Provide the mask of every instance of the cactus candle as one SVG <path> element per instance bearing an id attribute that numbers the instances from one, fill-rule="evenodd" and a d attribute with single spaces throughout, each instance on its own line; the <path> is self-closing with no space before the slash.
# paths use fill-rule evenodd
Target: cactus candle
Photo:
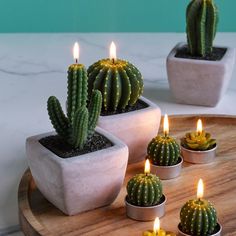
<path id="1" fill-rule="evenodd" d="M 125 201 L 127 209 L 127 215 L 131 218 L 138 220 L 145 221 L 153 220 L 156 216 L 160 217 L 164 215 L 164 207 L 166 199 L 162 191 L 162 184 L 160 180 L 156 175 L 150 174 L 150 164 L 149 160 L 146 160 L 145 165 L 145 169 L 144 174 L 138 174 L 129 180 L 127 186 L 127 196 Z"/>
<path id="2" fill-rule="evenodd" d="M 193 163 L 207 163 L 212 162 L 215 156 L 215 152 L 217 147 L 216 142 L 216 140 L 211 138 L 211 134 L 204 131 L 201 119 L 199 119 L 197 123 L 197 130 L 195 131 L 186 133 L 185 138 L 184 136 L 181 140 L 181 151 L 185 161 L 187 161 Z"/>
<path id="3" fill-rule="evenodd" d="M 148 146 L 147 151 L 148 156 L 147 157 L 150 161 L 152 165 L 151 166 L 151 172 L 156 174 L 162 179 L 169 179 L 177 177 L 180 173 L 183 159 L 180 156 L 180 148 L 178 144 L 174 138 L 170 136 L 169 135 L 169 124 L 168 117 L 169 116 L 165 115 L 164 120 L 163 131 L 164 135 L 163 136 L 159 135 L 152 139 Z"/>
<path id="4" fill-rule="evenodd" d="M 198 199 L 190 200 L 182 207 L 180 214 L 180 221 L 181 221 L 179 225 L 180 234 L 183 235 L 206 236 L 207 235 L 219 235 L 220 231 L 221 231 L 221 227 L 217 222 L 217 214 L 215 209 L 212 203 L 208 201 L 203 199 L 203 196 L 204 188 L 202 179 L 200 179 L 198 183 L 197 198 Z"/>
<path id="5" fill-rule="evenodd" d="M 160 221 L 158 217 L 157 217 L 154 222 L 153 231 L 150 230 L 148 231 L 143 232 L 143 236 L 175 236 L 177 235 L 173 233 L 168 231 L 167 232 L 160 228 Z"/>
<path id="6" fill-rule="evenodd" d="M 118 109 L 125 109 L 128 105 L 133 106 L 141 95 L 143 91 L 143 79 L 141 74 L 139 70 L 132 64 L 125 60 L 117 59 L 116 54 L 116 47 L 113 41 L 110 47 L 110 58 L 100 60 L 92 65 L 88 69 L 88 74 L 89 94 L 91 94 L 94 89 L 98 89 L 102 92 L 103 100 L 103 111 L 115 111 Z"/>

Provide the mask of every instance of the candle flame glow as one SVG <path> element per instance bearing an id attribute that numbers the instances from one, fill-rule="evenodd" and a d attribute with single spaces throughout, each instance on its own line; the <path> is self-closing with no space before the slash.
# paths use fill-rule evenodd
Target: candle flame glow
<path id="1" fill-rule="evenodd" d="M 116 54 L 116 46 L 114 42 L 112 41 L 111 45 L 110 46 L 110 60 L 115 61 L 117 59 Z"/>
<path id="2" fill-rule="evenodd" d="M 197 131 L 200 135 L 202 133 L 203 129 L 203 127 L 201 119 L 198 119 L 197 124 Z"/>
<path id="3" fill-rule="evenodd" d="M 73 52 L 73 56 L 76 62 L 77 63 L 79 59 L 79 45 L 77 41 L 74 45 Z"/>
<path id="4" fill-rule="evenodd" d="M 155 234 L 156 235 L 157 235 L 160 229 L 160 221 L 158 217 L 157 216 L 154 222 L 153 231 Z"/>
<path id="5" fill-rule="evenodd" d="M 146 174 L 150 174 L 150 161 L 147 159 L 145 163 L 145 167 L 144 172 Z"/>
<path id="6" fill-rule="evenodd" d="M 202 199 L 204 194 L 204 186 L 203 181 L 201 178 L 198 182 L 197 194 L 197 198 L 200 199 Z"/>
<path id="7" fill-rule="evenodd" d="M 166 137 L 169 133 L 169 123 L 167 114 L 165 114 L 164 119 L 164 123 L 163 128 L 164 134 Z"/>

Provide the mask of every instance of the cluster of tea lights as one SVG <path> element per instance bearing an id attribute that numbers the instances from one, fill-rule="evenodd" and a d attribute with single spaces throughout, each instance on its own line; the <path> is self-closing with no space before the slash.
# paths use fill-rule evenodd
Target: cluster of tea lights
<path id="1" fill-rule="evenodd" d="M 159 218 L 164 215 L 165 204 L 166 200 L 164 195 L 162 195 L 162 185 L 160 180 L 157 176 L 161 175 L 165 179 L 176 178 L 179 174 L 182 163 L 181 157 L 177 146 L 176 147 L 176 158 L 180 158 L 181 161 L 169 169 L 168 166 L 156 166 L 151 164 L 151 174 L 150 171 L 150 164 L 149 160 L 146 160 L 144 174 L 139 174 L 134 177 L 131 182 L 133 181 L 137 181 L 137 183 L 132 183 L 135 187 L 141 181 L 140 189 L 146 184 L 147 186 L 151 186 L 153 192 L 155 196 L 150 195 L 152 200 L 157 199 L 158 203 L 142 207 L 133 205 L 126 202 L 127 214 L 129 217 L 137 220 L 146 221 L 151 219 L 155 219 L 153 229 L 143 232 L 142 236 L 176 236 L 176 234 L 160 228 L 160 222 Z M 201 235 L 201 232 L 213 232 L 217 224 L 221 232 L 221 227 L 217 222 L 216 211 L 212 204 L 208 201 L 203 199 L 203 182 L 200 178 L 198 185 L 197 199 L 188 201 L 183 207 L 180 214 L 181 222 L 179 226 L 180 235 Z M 185 161 L 193 163 L 208 163 L 214 159 L 216 146 L 215 140 L 211 139 L 211 135 L 203 130 L 202 121 L 199 119 L 197 123 L 197 130 L 187 134 L 181 141 L 181 153 Z M 127 62 L 116 58 L 116 47 L 113 41 L 110 46 L 110 58 L 101 60 L 98 62 L 107 67 L 113 69 L 125 66 Z M 79 56 L 79 44 L 75 43 L 73 52 L 75 61 L 75 64 L 69 65 L 68 73 L 80 75 L 85 69 L 84 64 L 78 64 Z M 178 145 L 173 137 L 169 136 L 169 125 L 168 116 L 165 114 L 163 128 L 163 136 L 158 136 L 157 142 L 157 146 L 159 145 L 158 140 L 161 142 L 169 140 L 173 143 L 169 145 Z M 200 212 L 206 217 L 206 212 L 210 212 L 209 215 L 211 224 L 203 229 L 200 224 L 196 227 L 190 227 L 190 229 L 186 226 L 187 224 L 196 225 L 197 220 L 194 216 L 196 215 L 196 211 Z M 158 190 L 154 190 L 150 183 L 158 184 Z M 133 194 L 138 194 L 142 190 L 138 190 Z M 193 147 L 193 150 L 189 150 L 187 147 Z M 144 196 L 145 201 L 147 201 L 147 196 Z M 155 191 L 159 191 L 157 197 Z M 147 187 L 145 187 L 145 191 L 148 192 Z M 177 172 L 173 174 L 172 172 L 177 170 Z M 153 217 L 156 213 L 157 217 Z M 217 236 L 221 234 L 213 234 Z M 138 196 L 131 196 L 134 198 Z M 184 230 L 184 233 L 180 230 Z"/>

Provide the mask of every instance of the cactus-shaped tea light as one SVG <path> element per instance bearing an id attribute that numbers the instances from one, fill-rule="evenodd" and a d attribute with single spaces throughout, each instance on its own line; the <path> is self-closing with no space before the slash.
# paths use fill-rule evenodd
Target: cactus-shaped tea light
<path id="1" fill-rule="evenodd" d="M 110 47 L 110 58 L 103 59 L 98 61 L 91 65 L 88 69 L 88 74 L 89 96 L 95 88 L 102 92 L 103 100 L 102 112 L 108 114 L 112 114 L 125 112 L 125 108 L 134 106 L 143 92 L 143 78 L 140 72 L 134 65 L 129 62 L 125 60 L 117 59 L 116 54 L 116 47 L 113 41 Z"/>
<path id="2" fill-rule="evenodd" d="M 154 230 L 150 230 L 143 232 L 142 236 L 176 236 L 176 234 L 172 232 L 168 231 L 163 230 L 165 229 L 160 228 L 160 221 L 158 217 L 157 216 L 154 222 L 153 229 Z"/>
<path id="3" fill-rule="evenodd" d="M 221 236 L 222 227 L 217 221 L 217 214 L 215 209 L 212 203 L 207 200 L 203 199 L 204 187 L 202 179 L 200 179 L 198 183 L 197 195 L 197 199 L 190 200 L 185 203 L 181 210 L 180 215 L 180 223 L 178 226 L 179 231 L 179 235 L 184 236 Z"/>
<path id="4" fill-rule="evenodd" d="M 143 174 L 138 174 L 129 180 L 127 186 L 127 195 L 125 199 L 127 216 L 135 220 L 144 221 L 152 221 L 157 217 L 161 217 L 165 214 L 165 209 L 166 197 L 163 195 L 162 184 L 160 180 L 156 175 L 150 174 L 150 164 L 149 160 L 146 160 L 145 165 L 145 169 Z"/>
<path id="5" fill-rule="evenodd" d="M 164 123 L 163 127 L 164 135 L 159 135 L 153 138 L 149 144 L 147 150 L 147 159 L 149 159 L 151 164 L 151 173 L 155 174 L 162 179 L 170 179 L 178 177 L 180 175 L 183 161 L 182 157 L 180 155 L 180 148 L 178 144 L 174 138 L 170 136 L 169 135 L 169 124 L 168 117 L 166 114 L 164 117 Z"/>
<path id="6" fill-rule="evenodd" d="M 197 123 L 197 130 L 192 132 L 186 133 L 185 138 L 184 136 L 181 140 L 181 152 L 183 157 L 185 161 L 192 163 L 199 164 L 209 163 L 213 161 L 216 155 L 216 151 L 217 147 L 216 140 L 211 138 L 211 134 L 203 130 L 203 126 L 200 118 Z"/>

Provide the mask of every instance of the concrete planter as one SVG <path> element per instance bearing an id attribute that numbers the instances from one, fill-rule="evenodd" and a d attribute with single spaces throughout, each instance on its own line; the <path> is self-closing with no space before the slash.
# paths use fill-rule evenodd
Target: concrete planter
<path id="1" fill-rule="evenodd" d="M 145 159 L 146 153 L 146 149 L 148 144 L 153 137 L 157 135 L 160 123 L 161 116 L 161 112 L 158 106 L 147 99 L 141 96 L 141 100 L 147 104 L 148 104 L 148 107 L 140 110 L 119 114 L 107 116 L 100 116 L 98 126 L 110 132 L 127 144 L 129 151 L 129 163 L 137 162 Z"/>
<path id="2" fill-rule="evenodd" d="M 73 215 L 107 205 L 111 204 L 115 200 L 121 189 L 125 175 L 128 159 L 128 148 L 123 142 L 107 132 L 99 128 L 95 130 L 107 138 L 114 144 L 112 147 L 91 153 L 86 154 L 65 159 L 59 157 L 40 144 L 38 140 L 44 137 L 49 136 L 56 133 L 48 133 L 30 137 L 26 140 L 26 150 L 29 166 L 37 186 L 44 196 L 53 204 L 67 215 Z"/>
<path id="3" fill-rule="evenodd" d="M 170 88 L 173 96 L 176 100 L 176 102 L 186 104 L 199 105 L 212 107 L 216 106 L 226 91 L 230 80 L 232 75 L 233 70 L 235 61 L 235 48 L 228 48 L 223 58 L 219 61 L 213 61 L 190 59 L 180 58 L 176 58 L 175 56 L 178 49 L 184 46 L 184 43 L 179 43 L 170 53 L 167 58 L 167 71 Z"/>

